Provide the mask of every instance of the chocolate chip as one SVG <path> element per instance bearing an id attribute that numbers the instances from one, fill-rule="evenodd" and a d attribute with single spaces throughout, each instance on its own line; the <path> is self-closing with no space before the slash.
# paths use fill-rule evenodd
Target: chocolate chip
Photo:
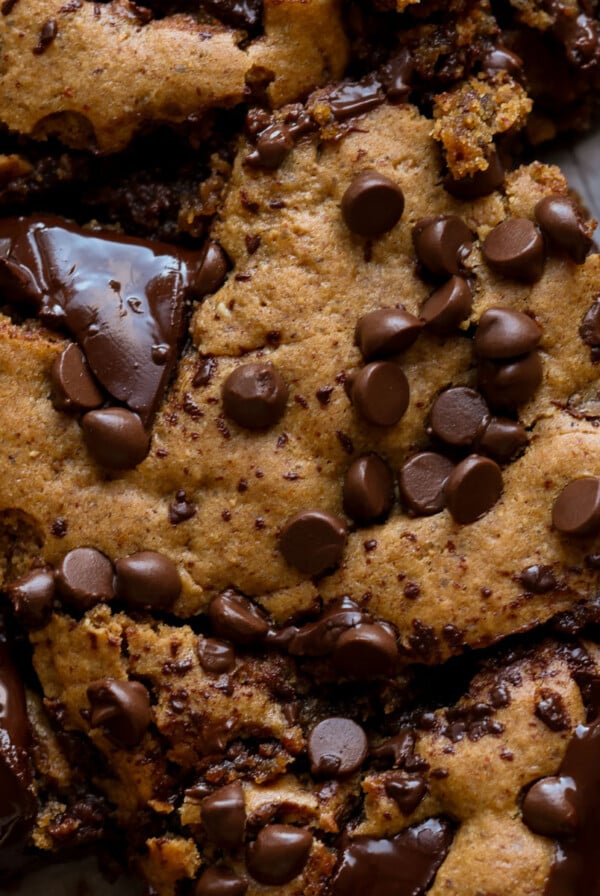
<path id="1" fill-rule="evenodd" d="M 213 866 L 205 870 L 201 875 L 196 884 L 194 891 L 194 896 L 245 896 L 248 888 L 247 881 L 238 876 L 235 872 L 221 866 Z"/>
<path id="2" fill-rule="evenodd" d="M 404 208 L 404 196 L 400 187 L 391 179 L 377 171 L 369 170 L 356 175 L 343 195 L 341 207 L 343 219 L 350 230 L 359 235 L 369 237 L 376 237 L 392 229 L 401 218 Z"/>
<path id="3" fill-rule="evenodd" d="M 368 75 L 359 82 L 345 81 L 341 85 L 328 89 L 322 99 L 329 107 L 331 113 L 337 122 L 345 121 L 349 118 L 363 114 L 384 103 L 385 97 L 381 88 L 381 84 L 374 75 Z"/>
<path id="4" fill-rule="evenodd" d="M 424 322 L 427 329 L 439 336 L 446 336 L 452 334 L 462 321 L 466 320 L 471 314 L 473 303 L 473 296 L 470 286 L 464 278 L 455 275 L 442 286 L 435 290 L 422 306 L 420 312 L 420 317 Z"/>
<path id="5" fill-rule="evenodd" d="M 133 608 L 165 611 L 169 611 L 181 593 L 181 579 L 176 566 L 170 558 L 158 552 L 152 551 L 141 551 L 117 560 L 115 566 L 117 596 Z"/>
<path id="6" fill-rule="evenodd" d="M 344 522 L 339 518 L 327 512 L 318 510 L 307 510 L 300 512 L 287 521 L 280 535 L 280 548 L 287 562 L 306 575 L 316 576 L 336 566 L 341 559 L 346 542 L 347 532 Z"/>
<path id="7" fill-rule="evenodd" d="M 544 241 L 540 231 L 531 220 L 523 218 L 508 218 L 492 229 L 482 244 L 482 254 L 488 265 L 498 274 L 529 283 L 539 280 L 543 273 L 544 261 Z"/>
<path id="8" fill-rule="evenodd" d="M 236 781 L 220 788 L 201 801 L 201 820 L 210 840 L 221 848 L 228 850 L 235 850 L 243 843 L 246 820 L 246 814 L 244 792 L 240 782 Z"/>
<path id="9" fill-rule="evenodd" d="M 385 785 L 385 790 L 387 795 L 396 802 L 402 813 L 406 816 L 411 815 L 421 803 L 427 792 L 427 785 L 425 781 L 421 776 L 415 775 L 410 775 L 404 772 L 392 773 L 386 776 Z"/>
<path id="10" fill-rule="evenodd" d="M 56 587 L 59 595 L 64 602 L 84 610 L 100 602 L 111 600 L 115 596 L 114 577 L 114 571 L 111 561 L 101 552 L 93 548 L 78 548 L 71 551 L 64 556 L 56 571 Z"/>
<path id="11" fill-rule="evenodd" d="M 346 676 L 361 678 L 369 678 L 389 675 L 393 673 L 398 657 L 398 650 L 396 639 L 388 628 L 379 623 L 372 623 L 362 622 L 357 625 L 343 632 L 336 641 L 332 656 L 332 661 L 336 669 Z"/>
<path id="12" fill-rule="evenodd" d="M 364 730 L 350 718 L 330 717 L 317 724 L 308 735 L 307 746 L 312 774 L 316 776 L 341 777 L 351 774 L 358 770 L 366 758 L 368 750 L 367 740 Z"/>
<path id="13" fill-rule="evenodd" d="M 200 663 L 203 669 L 208 672 L 216 674 L 222 674 L 231 671 L 235 665 L 235 653 L 232 645 L 228 642 L 210 638 L 201 637 L 198 641 L 197 646 L 197 651 Z"/>
<path id="14" fill-rule="evenodd" d="M 47 567 L 40 569 L 34 569 L 8 586 L 7 591 L 8 596 L 11 601 L 16 618 L 22 624 L 32 629 L 44 626 L 49 620 L 55 595 L 55 576 L 53 570 Z"/>
<path id="15" fill-rule="evenodd" d="M 56 19 L 52 18 L 44 22 L 40 30 L 37 43 L 33 49 L 33 53 L 36 55 L 42 55 L 55 39 L 58 33 L 58 25 Z"/>
<path id="16" fill-rule="evenodd" d="M 273 886 L 283 885 L 299 875 L 308 860 L 313 840 L 312 834 L 308 831 L 290 825 L 272 824 L 265 827 L 260 831 L 255 842 L 248 845 L 246 852 L 246 862 L 248 870 L 254 879 L 263 884 Z"/>
<path id="17" fill-rule="evenodd" d="M 120 470 L 134 469 L 147 456 L 149 449 L 149 437 L 142 424 L 140 417 L 135 413 L 123 408 L 108 408 L 90 411 L 84 415 L 81 422 L 84 440 L 91 455 L 99 464 L 109 469 Z"/>
<path id="18" fill-rule="evenodd" d="M 142 739 L 151 721 L 149 694 L 144 685 L 136 681 L 124 681 L 108 678 L 104 678 L 91 683 L 87 689 L 87 695 L 91 708 L 90 721 L 91 727 L 102 727 L 107 737 L 118 745 L 128 748 L 137 745 Z"/>
<path id="19" fill-rule="evenodd" d="M 476 199 L 490 194 L 504 183 L 505 175 L 505 168 L 497 152 L 495 151 L 490 155 L 488 167 L 484 170 L 479 170 L 473 174 L 464 178 L 456 179 L 449 173 L 444 179 L 443 184 L 446 191 L 456 198 L 467 201 Z"/>
<path id="20" fill-rule="evenodd" d="M 542 333 L 542 328 L 530 317 L 522 312 L 500 307 L 493 307 L 486 310 L 481 316 L 473 343 L 475 352 L 480 358 L 497 360 L 513 358 L 533 351 L 539 343 Z"/>
<path id="21" fill-rule="evenodd" d="M 472 235 L 468 227 L 460 217 L 452 215 L 441 215 L 434 217 L 428 217 L 420 220 L 414 225 L 412 234 L 414 246 L 419 260 L 431 273 L 437 276 L 447 276 L 460 274 L 465 260 L 472 248 Z"/>
<path id="22" fill-rule="evenodd" d="M 212 599 L 207 612 L 213 628 L 218 637 L 231 641 L 235 644 L 246 646 L 258 643 L 264 639 L 269 630 L 269 625 L 265 617 L 260 611 L 248 598 L 230 589 Z"/>
<path id="23" fill-rule="evenodd" d="M 224 283 L 228 268 L 227 258 L 221 246 L 215 241 L 208 240 L 205 245 L 200 260 L 199 269 L 194 280 L 194 289 L 199 298 L 217 292 Z"/>
<path id="24" fill-rule="evenodd" d="M 555 529 L 564 534 L 580 536 L 595 534 L 600 532 L 600 479 L 588 476 L 573 480 L 564 487 L 554 502 L 552 513 L 552 522 Z"/>
<path id="25" fill-rule="evenodd" d="M 508 462 L 519 450 L 528 444 L 528 435 L 522 424 L 507 418 L 497 418 L 492 418 L 478 442 L 478 449 L 483 453 L 488 454 L 500 463 Z"/>
<path id="26" fill-rule="evenodd" d="M 501 470 L 494 461 L 476 454 L 472 454 L 457 465 L 448 478 L 445 488 L 447 506 L 454 520 L 459 523 L 466 524 L 473 523 L 490 510 L 496 503 L 500 497 L 503 487 Z"/>
<path id="27" fill-rule="evenodd" d="M 295 143 L 289 129 L 285 124 L 272 123 L 261 132 L 256 141 L 255 147 L 246 157 L 244 161 L 248 166 L 270 170 L 276 170 L 284 160 Z"/>
<path id="28" fill-rule="evenodd" d="M 478 364 L 478 384 L 481 391 L 494 408 L 509 410 L 514 409 L 530 400 L 537 390 L 543 379 L 543 368 L 540 356 L 536 351 L 518 359 L 504 363 L 484 360 Z"/>
<path id="29" fill-rule="evenodd" d="M 376 361 L 365 366 L 354 377 L 350 388 L 351 400 L 359 415 L 370 424 L 381 426 L 391 426 L 397 423 L 407 410 L 410 396 L 409 384 L 403 371 L 397 364 L 389 361 Z"/>
<path id="30" fill-rule="evenodd" d="M 535 705 L 535 715 L 551 730 L 556 732 L 561 731 L 565 731 L 571 728 L 571 721 L 566 707 L 560 694 L 547 688 L 542 688 L 539 697 Z"/>
<path id="31" fill-rule="evenodd" d="M 389 514 L 394 501 L 394 482 L 393 475 L 387 464 L 377 455 L 373 453 L 357 458 L 349 468 L 344 478 L 343 495 L 344 511 L 352 519 L 360 523 L 369 523 L 383 518 Z"/>
<path id="32" fill-rule="evenodd" d="M 241 426 L 253 430 L 264 429 L 272 426 L 284 415 L 288 397 L 288 389 L 282 377 L 271 362 L 254 362 L 238 366 L 227 378 L 222 387 L 223 406 L 227 416 Z"/>
<path id="33" fill-rule="evenodd" d="M 438 438 L 450 445 L 457 446 L 467 446 L 472 445 L 483 431 L 489 421 L 490 414 L 486 403 L 480 394 L 472 389 L 464 387 L 454 387 L 445 390 L 439 394 L 432 406 L 430 417 L 430 425 L 432 433 Z"/>
<path id="34" fill-rule="evenodd" d="M 185 491 L 180 490 L 176 493 L 175 500 L 169 504 L 168 512 L 169 522 L 174 526 L 193 518 L 197 512 L 197 504 L 188 500 Z"/>
<path id="35" fill-rule="evenodd" d="M 518 576 L 522 584 L 527 591 L 536 594 L 544 594 L 552 591 L 556 589 L 558 584 L 550 566 L 536 564 L 531 566 L 524 568 Z"/>
<path id="36" fill-rule="evenodd" d="M 357 324 L 355 332 L 355 340 L 365 360 L 369 361 L 383 359 L 401 352 L 411 346 L 416 340 L 425 323 L 403 309 L 391 308 L 386 308 L 370 312 L 360 318 Z"/>
<path id="37" fill-rule="evenodd" d="M 583 264 L 592 246 L 592 240 L 588 233 L 581 211 L 569 196 L 553 195 L 544 198 L 536 204 L 534 212 L 537 222 L 548 240 L 551 246 L 567 253 L 576 264 Z"/>
<path id="38" fill-rule="evenodd" d="M 55 360 L 51 369 L 51 395 L 53 406 L 59 410 L 90 410 L 98 407 L 104 402 L 104 397 L 88 367 L 84 354 L 75 343 L 71 343 L 64 349 L 59 358 Z"/>
<path id="39" fill-rule="evenodd" d="M 400 491 L 402 500 L 408 509 L 419 516 L 437 514 L 445 507 L 444 489 L 448 478 L 454 468 L 454 464 L 445 456 L 432 452 L 419 452 L 404 463 L 400 471 L 399 478 Z"/>
<path id="40" fill-rule="evenodd" d="M 549 837 L 559 837 L 571 835 L 577 830 L 578 824 L 577 812 L 573 800 L 575 793 L 573 782 L 570 778 L 554 777 L 547 777 L 538 781 L 530 788 L 525 796 L 522 807 L 523 821 L 535 833 Z"/>

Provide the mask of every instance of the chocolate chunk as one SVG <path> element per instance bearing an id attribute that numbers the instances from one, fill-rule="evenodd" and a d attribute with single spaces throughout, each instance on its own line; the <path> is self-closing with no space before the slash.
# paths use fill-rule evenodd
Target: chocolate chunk
<path id="1" fill-rule="evenodd" d="M 117 596 L 131 607 L 159 611 L 169 611 L 181 593 L 181 579 L 176 566 L 171 559 L 160 553 L 153 551 L 141 551 L 117 560 L 115 564 Z"/>
<path id="2" fill-rule="evenodd" d="M 428 217 L 420 220 L 414 225 L 412 233 L 414 246 L 419 260 L 431 273 L 437 276 L 448 276 L 460 274 L 465 260 L 472 248 L 472 235 L 466 224 L 460 217 L 452 215 L 441 215 L 434 217 Z"/>
<path id="3" fill-rule="evenodd" d="M 600 346 L 600 300 L 597 299 L 586 313 L 582 321 L 579 332 L 582 340 L 588 345 L 593 348 Z"/>
<path id="4" fill-rule="evenodd" d="M 380 360 L 404 351 L 414 343 L 424 325 L 422 321 L 403 309 L 395 308 L 385 308 L 370 312 L 360 318 L 357 324 L 355 332 L 355 340 L 363 356 L 366 361 Z"/>
<path id="5" fill-rule="evenodd" d="M 8 586 L 7 593 L 12 605 L 17 620 L 28 628 L 33 629 L 44 626 L 49 620 L 55 595 L 55 580 L 54 571 L 48 567 L 40 569 L 34 569 Z"/>
<path id="6" fill-rule="evenodd" d="M 220 788 L 201 801 L 201 820 L 210 840 L 221 848 L 228 850 L 235 850 L 243 843 L 246 819 L 244 792 L 240 782 L 236 781 Z"/>
<path id="7" fill-rule="evenodd" d="M 528 592 L 539 594 L 544 594 L 554 590 L 559 586 L 550 566 L 535 564 L 522 570 L 519 576 L 521 582 Z"/>
<path id="8" fill-rule="evenodd" d="M 523 61 L 518 55 L 501 44 L 498 44 L 486 52 L 482 61 L 483 71 L 488 75 L 493 75 L 500 72 L 506 72 L 518 81 L 523 75 Z"/>
<path id="9" fill-rule="evenodd" d="M 373 758 L 392 763 L 395 767 L 405 765 L 410 758 L 414 758 L 415 740 L 415 735 L 413 730 L 409 729 L 402 729 L 395 735 L 384 741 L 376 747 L 371 747 L 370 754 Z"/>
<path id="10" fill-rule="evenodd" d="M 311 832 L 289 825 L 273 824 L 265 827 L 260 831 L 255 842 L 249 844 L 246 850 L 246 862 L 248 870 L 254 879 L 263 884 L 273 886 L 282 885 L 290 881 L 301 873 L 308 859 L 313 841 Z"/>
<path id="11" fill-rule="evenodd" d="M 247 881 L 238 876 L 234 871 L 221 866 L 214 866 L 204 870 L 196 884 L 194 891 L 194 896 L 245 896 L 248 888 Z"/>
<path id="12" fill-rule="evenodd" d="M 485 397 L 494 408 L 510 410 L 526 403 L 532 398 L 543 380 L 543 368 L 540 356 L 536 351 L 513 361 L 504 362 L 489 361 L 485 360 L 480 362 L 478 366 L 478 385 Z"/>
<path id="13" fill-rule="evenodd" d="M 473 444 L 489 422 L 490 414 L 486 403 L 480 394 L 472 389 L 464 387 L 453 387 L 445 390 L 438 395 L 433 404 L 430 416 L 430 423 L 431 431 L 436 437 L 450 445 L 457 446 L 468 446 Z"/>
<path id="14" fill-rule="evenodd" d="M 52 18 L 44 22 L 40 30 L 37 43 L 32 52 L 36 55 L 42 55 L 55 39 L 58 33 L 58 25 L 56 19 Z"/>
<path id="15" fill-rule="evenodd" d="M 112 470 L 126 470 L 134 468 L 145 459 L 149 450 L 150 440 L 139 416 L 135 413 L 123 408 L 107 408 L 90 411 L 83 416 L 81 423 L 85 443 L 92 457 L 101 465 Z"/>
<path id="16" fill-rule="evenodd" d="M 420 312 L 420 317 L 424 322 L 427 329 L 439 336 L 446 336 L 452 334 L 462 321 L 466 320 L 471 314 L 473 302 L 473 296 L 470 286 L 464 278 L 458 276 L 454 276 L 442 286 L 435 290 L 422 306 Z"/>
<path id="17" fill-rule="evenodd" d="M 501 470 L 494 461 L 476 454 L 471 454 L 457 465 L 448 478 L 445 488 L 445 493 L 447 506 L 454 520 L 462 524 L 473 523 L 489 511 L 496 503 L 500 497 L 503 487 Z"/>
<path id="18" fill-rule="evenodd" d="M 421 776 L 415 775 L 410 775 L 404 772 L 391 773 L 386 777 L 385 784 L 385 790 L 387 795 L 396 802 L 402 813 L 407 816 L 412 814 L 420 804 L 427 792 L 427 785 L 425 780 Z"/>
<path id="19" fill-rule="evenodd" d="M 368 750 L 367 740 L 364 730 L 350 718 L 330 717 L 317 724 L 308 735 L 307 746 L 312 774 L 316 776 L 341 777 L 352 774 L 360 768 L 366 757 Z"/>
<path id="20" fill-rule="evenodd" d="M 119 746 L 128 748 L 137 745 L 142 739 L 151 721 L 149 693 L 144 685 L 136 681 L 124 681 L 108 678 L 93 681 L 87 688 L 87 696 L 91 706 L 90 723 L 92 728 L 101 727 L 108 738 Z"/>
<path id="21" fill-rule="evenodd" d="M 213 599 L 208 607 L 208 614 L 214 631 L 219 638 L 231 641 L 235 644 L 246 646 L 258 643 L 265 638 L 269 630 L 269 624 L 262 612 L 247 598 L 230 588 Z"/>
<path id="22" fill-rule="evenodd" d="M 500 463 L 508 462 L 519 450 L 528 444 L 528 435 L 522 424 L 507 418 L 501 418 L 493 417 L 478 441 L 478 450 L 489 455 Z"/>
<path id="23" fill-rule="evenodd" d="M 488 265 L 498 274 L 532 284 L 541 278 L 544 266 L 544 241 L 540 231 L 531 220 L 523 218 L 508 218 L 493 228 L 482 244 L 482 254 Z"/>
<path id="24" fill-rule="evenodd" d="M 263 13 L 263 0 L 203 0 L 203 6 L 219 19 L 227 24 L 237 28 L 248 30 L 254 29 L 260 24 Z"/>
<path id="25" fill-rule="evenodd" d="M 559 837 L 571 835 L 576 831 L 578 824 L 577 812 L 574 803 L 574 790 L 573 783 L 569 778 L 547 777 L 536 782 L 528 791 L 524 799 L 522 809 L 524 823 L 535 833 L 549 837 Z"/>
<path id="26" fill-rule="evenodd" d="M 270 170 L 276 170 L 283 161 L 293 146 L 294 142 L 289 129 L 285 124 L 273 123 L 261 131 L 256 141 L 255 147 L 246 157 L 244 161 L 248 166 Z"/>
<path id="27" fill-rule="evenodd" d="M 347 226 L 353 233 L 367 237 L 376 237 L 392 229 L 401 218 L 404 208 L 404 196 L 400 187 L 391 179 L 376 171 L 369 170 L 356 175 L 344 194 L 341 205 L 342 216 Z"/>
<path id="28" fill-rule="evenodd" d="M 414 62 L 412 56 L 407 48 L 402 48 L 397 55 L 391 58 L 380 70 L 380 78 L 389 103 L 399 103 L 407 101 L 411 91 L 414 72 Z"/>
<path id="29" fill-rule="evenodd" d="M 58 218 L 48 216 L 35 218 L 5 218 L 0 223 L 0 288 L 7 291 L 14 303 L 36 304 L 42 319 L 49 325 L 66 327 L 80 346 L 95 377 L 111 396 L 138 414 L 145 424 L 150 423 L 173 372 L 177 359 L 177 350 L 186 332 L 185 302 L 196 294 L 195 283 L 201 264 L 201 254 L 158 243 L 108 233 L 82 230 Z M 168 346 L 168 359 L 153 357 L 153 347 Z"/>
<path id="30" fill-rule="evenodd" d="M 409 384 L 403 371 L 397 364 L 389 361 L 376 361 L 367 365 L 358 372 L 351 383 L 350 392 L 352 402 L 360 416 L 370 424 L 380 426 L 391 426 L 397 423 L 407 410 L 410 396 Z"/>
<path id="31" fill-rule="evenodd" d="M 76 344 L 72 343 L 64 349 L 59 358 L 55 360 L 51 369 L 51 396 L 54 407 L 60 410 L 72 410 L 77 411 L 94 409 L 103 404 L 104 397 L 88 367 L 84 354 Z"/>
<path id="32" fill-rule="evenodd" d="M 203 669 L 208 672 L 216 674 L 222 674 L 231 671 L 235 665 L 235 654 L 233 646 L 228 642 L 210 638 L 200 637 L 197 646 L 197 651 L 200 663 Z"/>
<path id="33" fill-rule="evenodd" d="M 228 260 L 221 246 L 215 241 L 208 240 L 205 245 L 200 258 L 199 269 L 194 280 L 195 291 L 199 297 L 214 293 L 223 285 L 228 269 Z"/>
<path id="34" fill-rule="evenodd" d="M 364 621 L 368 618 L 353 600 L 346 596 L 332 602 L 319 620 L 308 623 L 298 629 L 288 645 L 288 651 L 291 655 L 302 656 L 326 656 L 332 651 L 341 634 L 348 629 Z"/>
<path id="35" fill-rule="evenodd" d="M 288 389 L 282 377 L 271 362 L 253 362 L 238 366 L 227 378 L 222 387 L 223 406 L 227 416 L 241 426 L 253 430 L 264 429 L 272 426 L 284 415 L 288 397 Z"/>
<path id="36" fill-rule="evenodd" d="M 391 675 L 394 671 L 398 657 L 398 649 L 396 639 L 389 628 L 379 623 L 362 622 L 343 632 L 336 641 L 332 656 L 333 665 L 342 675 L 363 679 Z"/>
<path id="37" fill-rule="evenodd" d="M 387 464 L 376 454 L 372 453 L 361 457 L 355 460 L 348 470 L 345 476 L 343 490 L 344 511 L 352 519 L 360 523 L 369 523 L 383 518 L 389 514 L 394 501 L 394 482 L 393 475 Z"/>
<path id="38" fill-rule="evenodd" d="M 288 520 L 280 535 L 280 549 L 287 562 L 306 575 L 316 576 L 336 566 L 341 559 L 346 542 L 347 532 L 344 522 L 339 518 L 327 512 L 318 510 L 306 510 L 298 513 Z"/>
<path id="39" fill-rule="evenodd" d="M 338 86 L 325 92 L 323 100 L 328 107 L 335 120 L 341 122 L 365 113 L 382 104 L 385 99 L 380 83 L 374 75 L 368 75 L 359 82 L 344 82 Z"/>
<path id="40" fill-rule="evenodd" d="M 539 697 L 535 705 L 535 714 L 551 731 L 565 731 L 571 728 L 571 721 L 566 707 L 560 694 L 547 688 L 542 688 Z"/>
<path id="41" fill-rule="evenodd" d="M 490 194 L 504 184 L 505 174 L 505 168 L 497 152 L 494 150 L 489 159 L 488 167 L 484 170 L 480 170 L 469 176 L 457 180 L 449 173 L 444 179 L 443 184 L 446 191 L 456 198 L 467 201 L 473 200 Z"/>
<path id="42" fill-rule="evenodd" d="M 530 317 L 522 312 L 500 307 L 493 307 L 486 310 L 481 316 L 473 343 L 475 352 L 480 358 L 497 360 L 513 358 L 531 352 L 538 346 L 542 333 L 542 328 Z"/>
<path id="43" fill-rule="evenodd" d="M 331 888 L 332 896 L 392 896 L 422 896 L 429 888 L 439 867 L 445 859 L 452 840 L 452 832 L 448 822 L 433 818 L 409 828 L 392 838 L 355 837 L 343 848 Z"/>
<path id="44" fill-rule="evenodd" d="M 64 556 L 56 570 L 56 587 L 59 595 L 64 602 L 82 610 L 88 609 L 98 603 L 110 601 L 115 596 L 114 572 L 112 563 L 104 554 L 93 548 L 78 548 L 69 552 Z"/>
<path id="45" fill-rule="evenodd" d="M 552 511 L 552 522 L 555 529 L 564 534 L 580 536 L 591 535 L 600 532 L 600 479 L 588 476 L 573 480 L 565 486 L 555 500 Z"/>
<path id="46" fill-rule="evenodd" d="M 399 475 L 400 494 L 403 502 L 408 509 L 417 515 L 422 516 L 439 513 L 445 506 L 445 496 L 444 491 L 447 480 L 454 468 L 454 464 L 447 458 L 442 455 L 428 451 L 418 453 L 405 462 L 401 468 Z"/>
<path id="47" fill-rule="evenodd" d="M 10 868 L 29 839 L 37 809 L 37 801 L 32 788 L 32 779 L 29 758 L 30 734 L 24 686 L 11 658 L 4 637 L 0 636 L 0 847 L 0 869 Z"/>
<path id="48" fill-rule="evenodd" d="M 534 212 L 537 222 L 552 247 L 567 253 L 576 264 L 583 264 L 592 246 L 592 240 L 588 233 L 582 213 L 575 203 L 569 197 L 558 195 L 552 195 L 544 198 L 536 204 Z"/>

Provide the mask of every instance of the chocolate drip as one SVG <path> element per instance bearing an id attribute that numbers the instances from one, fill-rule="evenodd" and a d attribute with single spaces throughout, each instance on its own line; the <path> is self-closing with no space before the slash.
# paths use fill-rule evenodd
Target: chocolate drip
<path id="1" fill-rule="evenodd" d="M 11 660 L 5 639 L 0 629 L 0 869 L 7 869 L 18 864 L 20 854 L 31 832 L 35 811 L 35 800 L 31 787 L 31 772 L 28 760 L 29 732 L 24 690 L 21 680 Z"/>
<path id="2" fill-rule="evenodd" d="M 598 862 L 598 833 L 600 829 L 600 720 L 589 726 L 578 726 L 568 747 L 557 778 L 553 780 L 557 789 L 568 787 L 571 802 L 576 812 L 577 828 L 573 836 L 560 841 L 557 847 L 553 868 L 545 892 L 545 896 L 600 896 L 600 866 Z"/>
<path id="3" fill-rule="evenodd" d="M 200 272 L 200 254 L 175 247 L 103 232 L 84 231 L 58 218 L 49 216 L 37 218 L 11 218 L 0 221 L 0 287 L 10 302 L 36 305 L 41 320 L 50 326 L 66 328 L 79 344 L 94 375 L 112 397 L 140 415 L 146 426 L 151 422 L 177 361 L 177 350 L 185 331 L 185 302 L 196 293 Z"/>

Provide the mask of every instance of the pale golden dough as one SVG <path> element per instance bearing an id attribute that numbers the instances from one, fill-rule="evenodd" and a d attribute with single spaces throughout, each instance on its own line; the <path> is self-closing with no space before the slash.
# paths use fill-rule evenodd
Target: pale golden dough
<path id="1" fill-rule="evenodd" d="M 0 120 L 12 131 L 40 138 L 56 133 L 67 145 L 111 151 L 124 148 L 141 127 L 164 122 L 174 124 L 194 119 L 214 107 L 230 108 L 246 99 L 246 81 L 264 69 L 274 75 L 267 93 L 274 107 L 303 96 L 316 86 L 341 75 L 346 62 L 346 41 L 335 0 L 264 0 L 264 34 L 243 45 L 246 34 L 223 25 L 204 23 L 188 15 L 178 14 L 143 24 L 127 0 L 114 0 L 108 3 L 83 2 L 76 9 L 58 0 L 26 0 L 0 19 Z M 52 18 L 57 24 L 57 36 L 42 54 L 34 54 L 42 26 Z"/>

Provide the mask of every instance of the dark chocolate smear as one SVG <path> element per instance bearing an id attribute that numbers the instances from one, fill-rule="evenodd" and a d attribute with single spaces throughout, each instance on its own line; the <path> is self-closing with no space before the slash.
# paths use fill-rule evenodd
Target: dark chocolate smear
<path id="1" fill-rule="evenodd" d="M 7 644 L 3 634 L 0 629 L 0 869 L 5 869 L 18 864 L 20 853 L 31 832 L 36 808 L 36 803 L 31 787 L 31 772 L 28 759 L 29 731 L 24 689 L 20 678 L 11 660 Z"/>
<path id="2" fill-rule="evenodd" d="M 112 397 L 140 415 L 146 425 L 152 420 L 177 360 L 177 351 L 185 331 L 185 306 L 188 299 L 199 293 L 197 282 L 201 272 L 200 253 L 105 232 L 84 231 L 59 218 L 48 216 L 36 218 L 8 218 L 0 222 L 0 286 L 15 303 L 34 304 L 44 324 L 67 329 L 80 346 L 95 377 Z"/>
<path id="3" fill-rule="evenodd" d="M 391 839 L 378 839 L 367 837 L 358 837 L 351 841 L 343 851 L 332 885 L 332 896 L 354 896 L 359 893 L 363 896 L 422 896 L 430 886 L 438 869 L 444 860 L 452 840 L 452 832 L 447 821 L 433 818 L 409 828 Z"/>

